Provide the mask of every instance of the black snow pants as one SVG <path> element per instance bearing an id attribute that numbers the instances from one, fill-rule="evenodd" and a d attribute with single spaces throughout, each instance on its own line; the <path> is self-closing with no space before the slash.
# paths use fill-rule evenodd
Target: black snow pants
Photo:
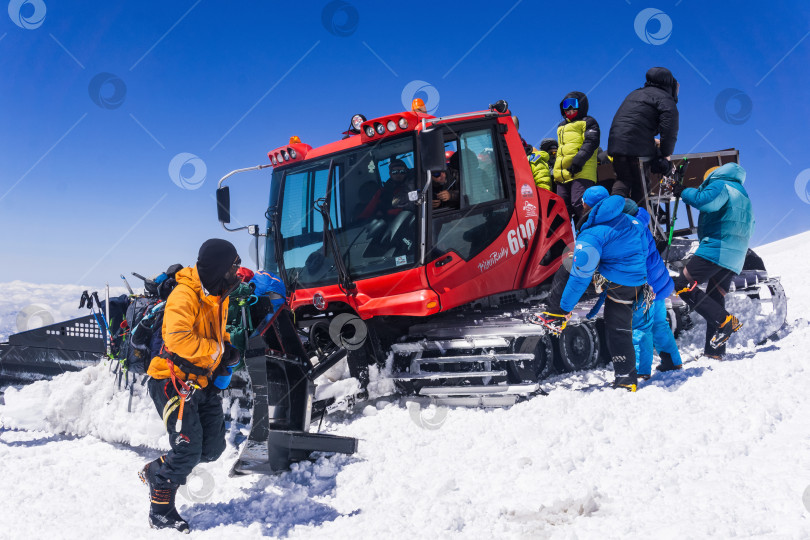
<path id="1" fill-rule="evenodd" d="M 625 286 L 607 282 L 605 286 L 607 290 L 607 295 L 604 307 L 605 334 L 608 351 L 614 366 L 615 382 L 619 384 L 633 384 L 637 382 L 636 360 L 635 351 L 632 339 L 632 326 L 633 314 L 636 302 L 643 297 L 643 286 Z M 561 314 L 563 310 L 560 306 L 561 298 L 568 280 L 569 272 L 563 264 L 554 275 L 547 305 L 548 312 Z"/>
<path id="2" fill-rule="evenodd" d="M 585 191 L 589 188 L 597 184 L 591 180 L 581 179 L 575 179 L 567 183 L 555 183 L 556 194 L 564 200 L 569 214 L 569 217 L 573 219 L 576 225 L 582 216 L 584 211 L 582 198 Z"/>
<path id="3" fill-rule="evenodd" d="M 148 391 L 169 433 L 169 440 L 172 448 L 165 457 L 164 461 L 156 473 L 158 483 L 157 488 L 163 489 L 185 484 L 187 477 L 199 462 L 213 462 L 223 453 L 225 447 L 225 421 L 221 398 L 216 387 L 211 383 L 205 388 L 195 390 L 184 406 L 181 432 L 174 431 L 179 409 L 175 409 L 164 418 L 165 405 L 178 395 L 170 379 L 157 379 L 149 378 Z M 176 401 L 166 410 L 171 409 Z"/>
<path id="4" fill-rule="evenodd" d="M 616 175 L 616 179 L 613 185 L 611 195 L 617 195 L 634 200 L 640 208 L 646 208 L 645 190 L 640 169 L 640 158 L 631 156 L 617 155 L 613 157 L 613 167 Z"/>
<path id="5" fill-rule="evenodd" d="M 674 280 L 676 293 L 686 302 L 689 307 L 698 313 L 706 320 L 707 326 L 704 353 L 710 355 L 725 355 L 725 344 L 715 348 L 711 347 L 710 341 L 718 326 L 724 322 L 729 313 L 725 309 L 725 297 L 735 273 L 698 256 L 694 256 Z M 706 293 L 695 285 L 707 283 Z M 689 274 L 689 278 L 685 277 L 684 270 Z"/>
<path id="6" fill-rule="evenodd" d="M 637 384 L 636 358 L 632 337 L 632 326 L 633 314 L 636 304 L 643 296 L 643 286 L 626 286 L 608 282 L 606 286 L 607 292 L 604 309 L 605 334 L 608 352 L 613 363 L 616 384 Z"/>

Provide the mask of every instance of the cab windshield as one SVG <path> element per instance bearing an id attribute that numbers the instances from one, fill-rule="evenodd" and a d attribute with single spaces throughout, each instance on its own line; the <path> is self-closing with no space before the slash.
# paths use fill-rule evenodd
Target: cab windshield
<path id="1" fill-rule="evenodd" d="M 409 136 L 335 155 L 285 170 L 278 190 L 271 190 L 270 206 L 277 209 L 277 229 L 273 241 L 286 271 L 288 285 L 293 289 L 335 284 L 339 281 L 335 256 L 326 235 L 326 227 L 331 227 L 336 239 L 338 255 L 343 261 L 350 279 L 354 280 L 411 268 L 417 260 L 417 184 L 414 163 L 414 135 Z M 327 194 L 330 161 L 333 167 L 328 223 L 323 215 Z"/>

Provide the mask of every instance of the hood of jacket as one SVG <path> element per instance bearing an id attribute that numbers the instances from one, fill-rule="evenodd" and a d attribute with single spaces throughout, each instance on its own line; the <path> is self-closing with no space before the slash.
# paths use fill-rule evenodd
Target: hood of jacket
<path id="1" fill-rule="evenodd" d="M 591 208 L 587 215 L 585 222 L 581 226 L 582 230 L 586 229 L 591 226 L 609 222 L 622 214 L 625 206 L 625 199 L 619 195 L 614 195 L 603 199 Z"/>
<path id="2" fill-rule="evenodd" d="M 192 289 L 199 298 L 201 302 L 204 302 L 212 306 L 217 306 L 220 297 L 211 295 L 205 293 L 199 275 L 196 265 L 193 267 L 186 267 L 176 273 L 176 280 L 178 285 L 185 285 Z"/>
<path id="3" fill-rule="evenodd" d="M 741 185 L 745 183 L 746 173 L 744 169 L 737 163 L 728 163 L 717 168 L 705 179 L 701 185 L 701 187 L 706 186 L 715 181 L 727 181 L 739 183 Z"/>
<path id="4" fill-rule="evenodd" d="M 546 138 L 541 141 L 540 150 L 547 152 L 551 152 L 552 149 L 558 149 L 558 143 L 556 139 Z"/>
<path id="5" fill-rule="evenodd" d="M 645 87 L 651 86 L 659 88 L 670 94 L 676 102 L 678 101 L 677 90 L 678 85 L 677 81 L 668 68 L 658 67 L 654 67 L 647 70 L 646 77 Z"/>
<path id="6" fill-rule="evenodd" d="M 577 91 L 567 93 L 559 105 L 561 115 L 568 121 L 575 121 L 580 120 L 586 116 L 587 116 L 589 108 L 589 103 L 585 94 Z M 568 120 L 565 116 L 563 108 L 563 101 L 568 98 L 574 98 L 578 99 L 579 103 L 578 115 L 574 119 Z"/>

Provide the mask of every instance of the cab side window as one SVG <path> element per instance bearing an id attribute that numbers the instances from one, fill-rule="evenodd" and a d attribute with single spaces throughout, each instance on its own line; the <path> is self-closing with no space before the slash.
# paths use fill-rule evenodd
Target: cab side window
<path id="1" fill-rule="evenodd" d="M 507 198 L 503 180 L 497 161 L 492 128 L 484 128 L 460 133 L 456 143 L 457 149 L 450 159 L 448 166 L 448 176 L 458 175 L 460 202 L 458 210 L 434 213 L 432 221 L 432 233 L 433 245 L 428 261 L 453 250 L 466 260 L 470 260 L 492 243 L 502 232 L 512 215 L 513 205 Z"/>
<path id="2" fill-rule="evenodd" d="M 469 206 L 495 201 L 504 198 L 503 183 L 496 165 L 492 134 L 490 128 L 463 133 L 460 137 L 459 144 L 460 148 L 462 200 Z"/>

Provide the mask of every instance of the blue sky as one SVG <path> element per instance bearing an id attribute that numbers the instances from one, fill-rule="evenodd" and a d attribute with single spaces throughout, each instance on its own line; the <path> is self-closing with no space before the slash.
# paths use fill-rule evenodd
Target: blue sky
<path id="1" fill-rule="evenodd" d="M 738 148 L 757 217 L 753 246 L 810 229 L 809 170 L 810 3 L 771 1 L 755 9 L 735 8 L 736 3 L 686 0 L 545 2 L 301 2 L 295 3 L 200 1 L 102 3 L 41 0 L 11 0 L 7 15 L 0 14 L 0 254 L 0 279 L 102 286 L 105 280 L 118 285 L 120 273 L 156 274 L 172 263 L 194 264 L 198 247 L 207 237 L 229 238 L 247 261 L 250 238 L 244 233 L 225 233 L 216 220 L 213 196 L 218 179 L 233 169 L 267 162 L 266 151 L 286 143 L 292 134 L 315 147 L 339 138 L 355 112 L 370 118 L 402 110 L 403 90 L 426 83 L 437 115 L 480 110 L 501 97 L 521 119 L 521 134 L 537 143 L 559 119 L 558 103 L 569 90 L 586 91 L 605 146 L 612 116 L 626 94 L 641 85 L 648 67 L 668 66 L 680 82 L 681 129 L 675 153 Z M 270 176 L 267 171 L 238 176 L 231 184 L 235 222 L 263 224 Z M 198 157 L 175 173 L 176 184 L 168 172 L 172 159 L 183 152 Z M 182 175 L 196 190 L 180 187 Z"/>

